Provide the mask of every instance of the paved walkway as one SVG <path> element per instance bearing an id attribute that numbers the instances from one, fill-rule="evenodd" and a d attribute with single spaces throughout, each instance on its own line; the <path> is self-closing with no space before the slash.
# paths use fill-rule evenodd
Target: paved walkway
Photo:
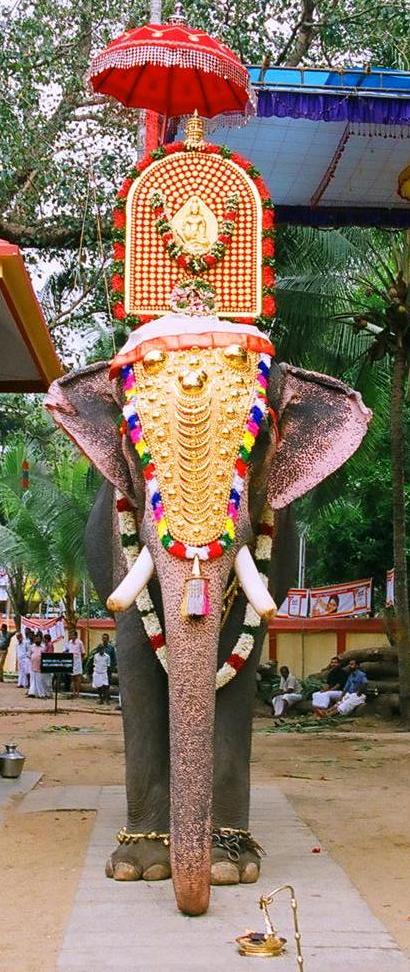
<path id="1" fill-rule="evenodd" d="M 275 785 L 253 787 L 253 811 L 252 830 L 268 852 L 258 885 L 212 889 L 211 907 L 207 915 L 200 918 L 186 918 L 176 910 L 171 882 L 118 883 L 104 878 L 104 862 L 113 847 L 113 835 L 124 822 L 124 792 L 122 787 L 104 787 L 98 792 L 81 795 L 77 786 L 75 803 L 95 802 L 98 807 L 97 817 L 70 920 L 67 927 L 58 965 L 59 972 L 206 972 L 255 972 L 259 967 L 254 959 L 239 957 L 234 938 L 248 928 L 263 929 L 258 904 L 259 895 L 285 883 L 293 883 L 297 894 L 306 972 L 410 972 L 410 963 L 369 909 L 342 869 L 324 852 L 312 855 L 312 848 L 319 843 L 308 827 L 301 822 L 287 800 Z M 288 900 L 283 895 L 271 913 L 280 933 L 288 939 L 289 947 L 278 968 L 282 972 L 293 972 L 297 968 Z M 32 810 L 32 794 L 23 801 L 22 809 Z"/>
<path id="2" fill-rule="evenodd" d="M 42 774 L 34 771 L 23 771 L 21 775 L 18 779 L 10 779 L 0 777 L 0 820 L 7 806 L 13 797 L 20 797 L 25 794 L 28 794 L 31 789 L 39 782 Z"/>

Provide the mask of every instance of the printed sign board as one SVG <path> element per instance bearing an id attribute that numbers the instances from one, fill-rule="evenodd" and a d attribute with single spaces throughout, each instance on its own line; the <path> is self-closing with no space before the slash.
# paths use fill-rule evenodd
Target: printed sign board
<path id="1" fill-rule="evenodd" d="M 68 652 L 60 653 L 50 653 L 41 653 L 41 672 L 49 674 L 71 674 L 73 670 L 73 653 Z"/>

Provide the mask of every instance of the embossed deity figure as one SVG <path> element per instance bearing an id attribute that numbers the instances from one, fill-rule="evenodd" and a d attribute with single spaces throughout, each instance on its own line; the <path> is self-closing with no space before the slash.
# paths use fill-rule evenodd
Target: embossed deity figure
<path id="1" fill-rule="evenodd" d="M 115 616 L 126 751 L 127 822 L 118 835 L 118 846 L 107 863 L 106 874 L 119 881 L 173 879 L 178 908 L 191 916 L 206 912 L 211 884 L 252 883 L 259 877 L 261 848 L 249 830 L 249 766 L 255 675 L 267 623 L 288 586 L 289 505 L 341 465 L 359 447 L 370 417 L 358 394 L 336 379 L 277 364 L 271 337 L 274 327 L 274 210 L 268 191 L 250 163 L 217 146 L 204 145 L 196 124 L 185 142 L 162 147 L 137 164 L 119 192 L 114 217 L 113 315 L 129 326 L 129 339 L 110 366 L 103 362 L 67 376 L 52 385 L 46 402 L 54 417 L 104 475 L 106 481 L 96 501 L 87 532 L 89 564 L 95 586 Z"/>
<path id="2" fill-rule="evenodd" d="M 200 253 L 205 251 L 209 248 L 210 242 L 208 237 L 206 220 L 201 213 L 200 208 L 200 202 L 196 196 L 190 201 L 188 213 L 184 221 L 181 236 L 183 242 L 188 250 L 195 253 Z"/>

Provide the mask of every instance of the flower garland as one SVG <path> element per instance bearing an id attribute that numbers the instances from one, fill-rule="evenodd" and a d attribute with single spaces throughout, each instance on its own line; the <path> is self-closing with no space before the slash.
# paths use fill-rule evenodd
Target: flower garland
<path id="1" fill-rule="evenodd" d="M 116 320 L 124 321 L 131 330 L 152 319 L 152 315 L 132 315 L 126 313 L 124 304 L 125 270 L 125 235 L 126 217 L 125 210 L 128 194 L 135 180 L 140 177 L 141 173 L 154 162 L 174 153 L 188 153 L 192 150 L 181 141 L 157 147 L 133 167 L 124 181 L 117 195 L 115 207 L 113 211 L 113 261 L 110 294 L 112 314 Z M 225 146 L 220 146 L 207 143 L 201 151 L 207 154 L 214 154 L 230 160 L 245 171 L 256 187 L 261 198 L 263 214 L 262 224 L 262 314 L 258 319 L 249 318 L 249 323 L 254 323 L 267 332 L 272 326 L 276 309 L 274 285 L 275 281 L 275 262 L 274 227 L 275 219 L 274 206 L 267 188 L 258 170 L 247 160 Z M 185 259 L 184 254 L 179 257 Z"/>
<path id="2" fill-rule="evenodd" d="M 197 315 L 204 316 L 215 311 L 215 290 L 205 281 L 198 277 L 183 282 L 175 286 L 171 294 L 169 304 L 172 311 L 177 313 L 181 312 L 188 315 Z"/>
<path id="3" fill-rule="evenodd" d="M 263 621 L 248 602 L 246 609 L 241 633 L 232 651 L 216 674 L 216 691 L 229 683 L 245 664 L 254 647 L 257 635 Z M 161 625 L 147 586 L 136 599 L 136 605 L 141 617 L 143 625 L 152 649 L 166 672 L 168 671 L 166 642 Z M 128 572 L 136 561 L 139 551 L 134 514 L 128 500 L 116 489 L 116 505 L 119 523 L 119 530 Z M 261 521 L 258 527 L 254 559 L 263 583 L 267 586 L 273 539 L 274 513 L 266 503 L 263 511 Z"/>
<path id="4" fill-rule="evenodd" d="M 228 502 L 224 531 L 219 538 L 206 545 L 195 547 L 173 539 L 169 530 L 155 465 L 144 437 L 141 423 L 137 410 L 137 385 L 132 365 L 126 365 L 121 370 L 125 404 L 123 408 L 123 415 L 126 422 L 129 438 L 140 458 L 159 538 L 164 548 L 180 559 L 193 559 L 196 555 L 201 560 L 212 560 L 222 555 L 224 551 L 231 547 L 235 539 L 235 525 L 239 515 L 239 507 L 252 452 L 263 419 L 267 410 L 267 390 L 271 359 L 269 355 L 261 354 L 259 359 L 253 397 L 242 440 L 235 463 L 233 479 Z"/>
<path id="5" fill-rule="evenodd" d="M 205 272 L 213 267 L 224 258 L 233 236 L 238 216 L 239 199 L 237 192 L 227 198 L 221 229 L 217 239 L 206 254 L 197 256 L 189 254 L 178 240 L 172 226 L 172 222 L 165 208 L 165 200 L 161 190 L 153 190 L 150 204 L 156 218 L 155 224 L 158 232 L 162 238 L 171 260 L 176 260 L 179 267 L 195 274 Z"/>

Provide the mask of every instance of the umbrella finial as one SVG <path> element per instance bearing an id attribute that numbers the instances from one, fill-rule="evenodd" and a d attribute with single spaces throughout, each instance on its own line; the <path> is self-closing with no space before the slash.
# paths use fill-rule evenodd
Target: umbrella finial
<path id="1" fill-rule="evenodd" d="M 187 121 L 185 132 L 185 145 L 187 149 L 196 150 L 201 150 L 204 146 L 204 120 L 199 115 L 197 110 L 195 110 L 193 115 Z"/>
<path id="2" fill-rule="evenodd" d="M 187 22 L 184 9 L 181 0 L 176 0 L 174 13 L 172 15 L 169 19 L 169 23 L 176 24 L 186 24 Z"/>

